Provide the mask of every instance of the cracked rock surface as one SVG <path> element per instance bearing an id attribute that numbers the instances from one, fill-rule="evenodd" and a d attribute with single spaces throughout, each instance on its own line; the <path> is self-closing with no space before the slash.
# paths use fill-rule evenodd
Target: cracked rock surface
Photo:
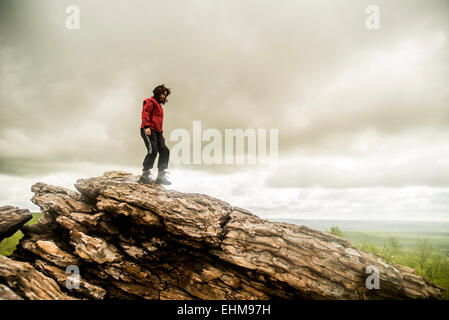
<path id="1" fill-rule="evenodd" d="M 32 215 L 28 209 L 20 209 L 10 205 L 5 206 L 0 206 L 0 242 L 5 238 L 12 236 L 22 226 L 28 221 L 32 219 Z"/>
<path id="2" fill-rule="evenodd" d="M 34 184 L 31 189 L 35 194 L 31 200 L 44 212 L 38 224 L 20 227 L 24 235 L 13 255 L 9 257 L 0 256 L 0 298 L 11 299 L 277 299 L 437 299 L 442 297 L 443 290 L 415 273 L 411 268 L 385 263 L 380 257 L 354 248 L 347 240 L 303 226 L 272 222 L 262 219 L 248 211 L 204 194 L 177 192 L 156 184 L 145 185 L 137 182 L 139 177 L 123 171 L 108 171 L 102 176 L 76 180 L 75 188 L 78 192 L 40 182 Z M 380 289 L 368 290 L 365 284 L 367 266 L 375 266 L 379 271 Z"/>

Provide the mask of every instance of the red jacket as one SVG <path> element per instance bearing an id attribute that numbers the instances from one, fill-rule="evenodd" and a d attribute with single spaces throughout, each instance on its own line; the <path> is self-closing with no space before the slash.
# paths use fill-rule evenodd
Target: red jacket
<path id="1" fill-rule="evenodd" d="M 163 131 L 162 127 L 163 119 L 163 110 L 160 104 L 152 97 L 143 100 L 142 119 L 141 128 L 145 128 L 149 127 L 159 132 Z"/>

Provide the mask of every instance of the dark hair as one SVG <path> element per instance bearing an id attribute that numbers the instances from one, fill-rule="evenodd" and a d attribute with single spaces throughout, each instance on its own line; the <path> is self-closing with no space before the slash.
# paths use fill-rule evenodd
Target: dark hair
<path id="1" fill-rule="evenodd" d="M 154 97 L 159 103 L 165 104 L 167 101 L 167 99 L 164 100 L 166 101 L 159 101 L 160 94 L 167 92 L 166 98 L 171 92 L 172 91 L 168 88 L 166 88 L 164 84 L 158 85 L 160 86 L 155 87 L 153 91 Z"/>

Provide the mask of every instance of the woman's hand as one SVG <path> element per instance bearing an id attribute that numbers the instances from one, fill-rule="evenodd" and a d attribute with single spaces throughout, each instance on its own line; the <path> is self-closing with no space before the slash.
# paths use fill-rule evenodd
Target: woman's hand
<path id="1" fill-rule="evenodd" d="M 146 128 L 145 130 L 145 134 L 147 135 L 151 135 L 151 129 L 150 128 Z"/>

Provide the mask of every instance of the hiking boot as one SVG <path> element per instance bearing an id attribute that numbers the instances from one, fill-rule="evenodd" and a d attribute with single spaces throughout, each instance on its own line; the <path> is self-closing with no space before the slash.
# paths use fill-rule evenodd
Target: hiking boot
<path id="1" fill-rule="evenodd" d="M 146 170 L 148 171 L 143 171 L 143 172 L 138 181 L 143 183 L 146 184 L 150 184 L 153 179 L 154 181 L 154 177 L 152 175 L 150 170 Z"/>
<path id="2" fill-rule="evenodd" d="M 167 179 L 166 175 L 169 174 L 168 172 L 164 170 L 164 171 L 158 173 L 158 175 L 156 179 L 156 183 L 160 184 L 169 185 L 172 183 Z"/>

